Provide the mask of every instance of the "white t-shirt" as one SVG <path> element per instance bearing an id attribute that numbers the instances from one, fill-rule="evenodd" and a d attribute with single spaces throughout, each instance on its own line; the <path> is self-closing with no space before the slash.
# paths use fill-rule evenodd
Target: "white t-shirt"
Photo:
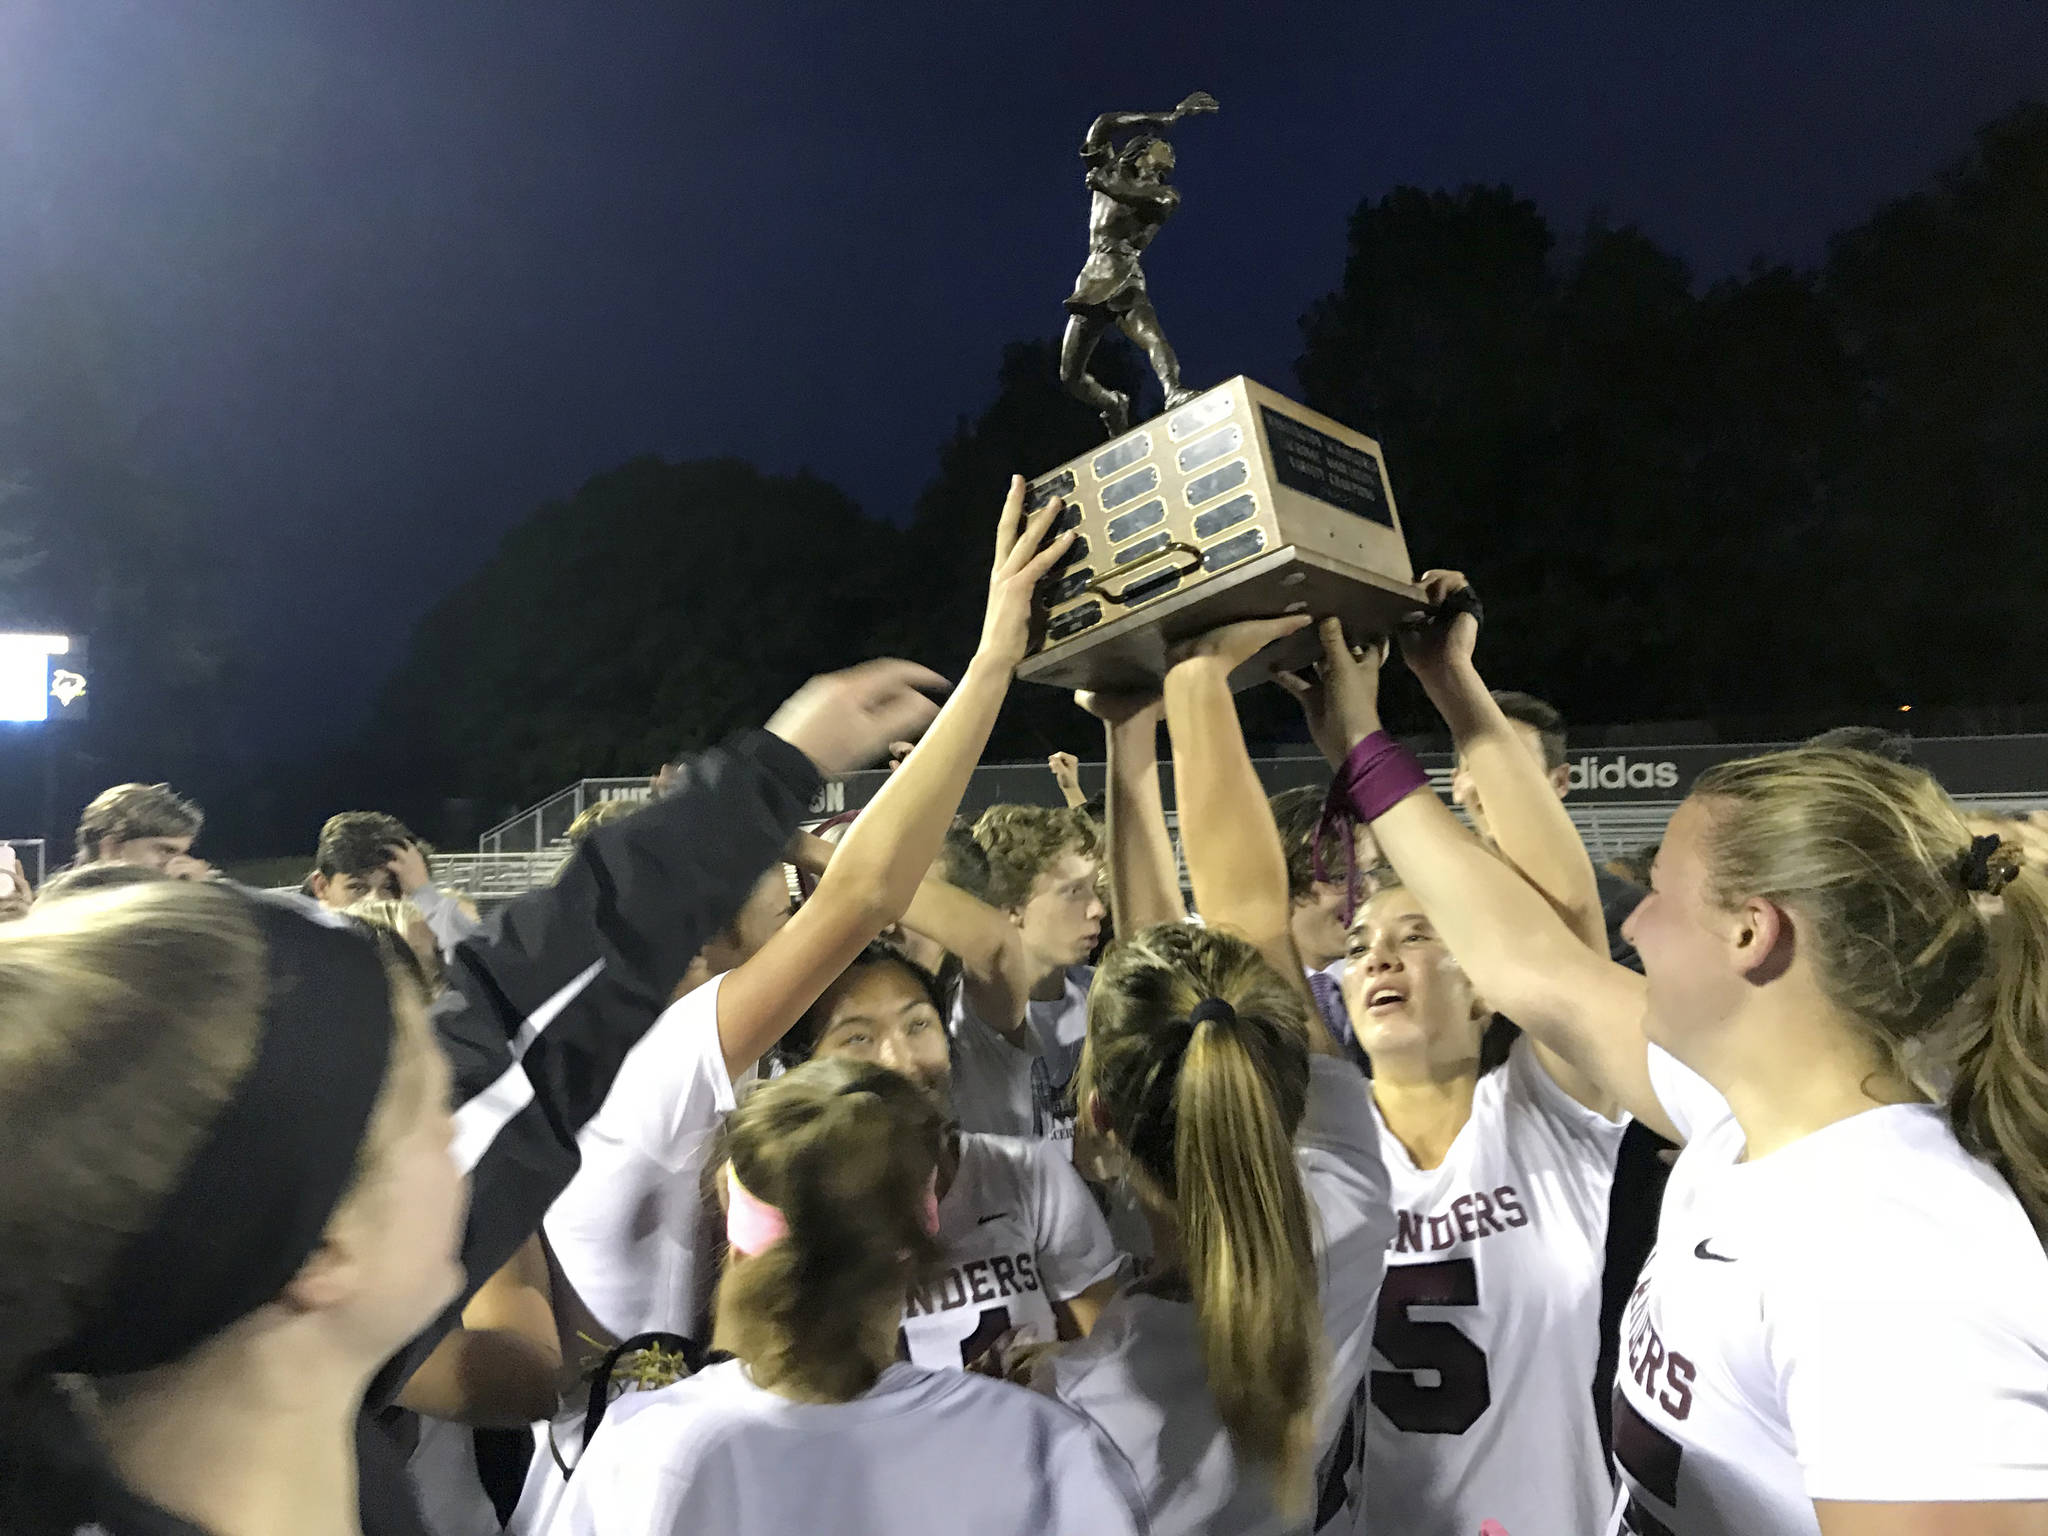
<path id="1" fill-rule="evenodd" d="M 1071 1162 L 1052 1144 L 970 1133 L 962 1136 L 959 1168 L 939 1207 L 943 1269 L 908 1300 L 903 1329 L 910 1361 L 924 1367 L 960 1369 L 1006 1334 L 1016 1343 L 1057 1341 L 1058 1335 L 1052 1302 L 1069 1300 L 1118 1271 L 1120 1260 L 1105 1222 Z"/>
<path id="2" fill-rule="evenodd" d="M 1614 1448 L 1625 1483 L 1610 1530 L 1683 1536 L 1816 1536 L 1812 1501 L 1939 1502 L 2048 1500 L 2048 1257 L 2008 1184 L 1960 1147 L 1939 1108 L 1915 1104 L 1866 1110 L 1748 1163 L 1745 1137 L 1723 1097 L 1706 1081 L 1653 1045 L 1650 1078 L 1664 1108 L 1687 1140 L 1667 1186 L 1657 1242 L 1626 1313 L 1615 1403 Z"/>
<path id="3" fill-rule="evenodd" d="M 1240 1468 L 1209 1392 L 1191 1306 L 1128 1287 L 1109 1302 L 1090 1337 L 1064 1347 L 1042 1364 L 1037 1384 L 1090 1416 L 1122 1451 L 1138 1475 L 1156 1536 L 1264 1536 L 1303 1531 L 1348 1532 L 1357 1527 L 1364 1497 L 1364 1418 L 1374 1311 L 1394 1221 L 1367 1086 L 1355 1068 L 1333 1057 L 1313 1056 L 1308 1106 L 1296 1140 L 1296 1160 L 1317 1221 L 1318 1282 L 1328 1367 L 1316 1416 L 1317 1473 L 1311 1514 L 1291 1524 L 1277 1510 L 1269 1482 Z"/>
<path id="4" fill-rule="evenodd" d="M 555 1267 L 599 1326 L 619 1341 L 644 1332 L 669 1332 L 707 1340 L 706 1322 L 724 1239 L 715 1210 L 702 1199 L 703 1176 L 720 1124 L 735 1105 L 735 1086 L 727 1074 L 717 1029 L 718 978 L 714 978 L 669 1007 L 627 1057 L 607 1101 L 578 1136 L 581 1167 L 544 1219 L 543 1230 Z M 579 1454 L 587 1402 L 581 1392 L 572 1394 L 552 1424 L 535 1425 L 536 1450 L 508 1530 L 516 1536 L 537 1536 L 546 1528 L 565 1486 L 548 1437 L 573 1467 Z"/>
<path id="5" fill-rule="evenodd" d="M 1092 966 L 1068 967 L 1060 998 L 1028 1003 L 1024 1047 L 1012 1045 L 998 1029 L 972 1012 L 963 990 L 955 1004 L 949 1026 L 952 1043 L 952 1094 L 956 1113 L 964 1130 L 1060 1142 L 1071 1158 L 1074 1111 L 1067 1097 L 1086 1037 L 1086 1001 L 1094 973 Z"/>
<path id="6" fill-rule="evenodd" d="M 1081 1416 L 1036 1394 L 988 1378 L 903 1364 L 891 1366 L 867 1394 L 846 1404 L 798 1404 L 753 1387 L 739 1361 L 730 1361 L 661 1391 L 629 1395 L 613 1406 L 548 1530 L 548 1536 L 779 1536 L 814 1532 L 845 1536 L 1134 1536 L 1145 1528 L 1131 1471 Z"/>
<path id="7" fill-rule="evenodd" d="M 722 978 L 714 978 L 669 1007 L 626 1059 L 609 1097 L 577 1137 L 582 1166 L 546 1216 L 543 1230 L 558 1266 L 596 1320 L 617 1339 L 654 1329 L 698 1336 L 709 1306 L 724 1236 L 702 1195 L 702 1176 L 724 1116 L 735 1106 L 735 1085 L 728 1076 L 717 1031 L 717 998 Z"/>
<path id="8" fill-rule="evenodd" d="M 423 1415 L 419 1418 L 417 1444 L 406 1465 L 430 1536 L 498 1536 L 503 1523 L 481 1481 L 475 1450 L 475 1431 L 471 1427 Z"/>
<path id="9" fill-rule="evenodd" d="M 1594 1533 L 1613 1505 L 1613 1488 L 1594 1405 L 1608 1209 L 1619 1146 L 1626 1128 L 1578 1104 L 1550 1078 L 1525 1037 L 1517 1039 L 1505 1064 L 1478 1081 L 1470 1117 L 1437 1169 L 1420 1170 L 1374 1108 L 1395 1216 L 1395 1236 L 1378 1305 L 1367 1450 L 1370 1487 L 1367 1528 L 1407 1536 L 1472 1536 L 1491 1518 L 1513 1533 Z"/>

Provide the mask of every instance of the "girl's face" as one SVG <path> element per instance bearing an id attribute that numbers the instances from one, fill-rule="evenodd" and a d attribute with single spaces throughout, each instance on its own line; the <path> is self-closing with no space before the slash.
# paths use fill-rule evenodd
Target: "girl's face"
<path id="1" fill-rule="evenodd" d="M 945 1025 L 923 984 L 898 963 L 878 963 L 854 967 L 834 983 L 821 1001 L 826 1020 L 812 1058 L 845 1057 L 880 1064 L 910 1079 L 950 1111 L 950 1053 Z"/>
<path id="2" fill-rule="evenodd" d="M 1378 1067 L 1381 1061 L 1439 1065 L 1475 1060 L 1490 1015 L 1463 970 L 1439 938 L 1410 891 L 1397 887 L 1377 893 L 1360 910 L 1352 926 L 1341 988 L 1354 1035 Z"/>

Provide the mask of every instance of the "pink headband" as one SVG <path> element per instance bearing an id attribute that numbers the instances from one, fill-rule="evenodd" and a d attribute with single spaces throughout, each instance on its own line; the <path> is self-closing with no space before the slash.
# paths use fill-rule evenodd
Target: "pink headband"
<path id="1" fill-rule="evenodd" d="M 725 1167 L 728 1202 L 726 1231 L 729 1245 L 735 1252 L 748 1257 L 755 1256 L 785 1239 L 789 1233 L 788 1220 L 780 1210 L 755 1196 L 741 1183 L 733 1165 L 729 1161 Z M 924 1195 L 922 1222 L 927 1235 L 935 1236 L 940 1228 L 935 1168 Z"/>

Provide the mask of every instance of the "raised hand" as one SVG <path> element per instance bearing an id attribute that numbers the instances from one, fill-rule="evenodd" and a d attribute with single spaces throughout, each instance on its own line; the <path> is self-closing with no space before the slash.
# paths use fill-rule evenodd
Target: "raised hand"
<path id="1" fill-rule="evenodd" d="M 1158 692 L 1095 692 L 1083 690 L 1075 692 L 1074 701 L 1079 708 L 1110 726 L 1123 725 L 1149 713 L 1156 720 L 1164 718 L 1163 696 Z"/>
<path id="2" fill-rule="evenodd" d="M 385 849 L 387 860 L 385 868 L 391 876 L 400 896 L 407 897 L 431 883 L 431 876 L 425 857 L 415 843 L 408 841 L 389 845 Z"/>
<path id="3" fill-rule="evenodd" d="M 1234 671 L 1270 644 L 1300 631 L 1313 621 L 1308 614 L 1296 614 L 1269 619 L 1249 620 L 1225 625 L 1181 643 L 1169 652 L 1169 667 L 1204 658 L 1213 658 L 1225 662 L 1227 671 Z"/>
<path id="4" fill-rule="evenodd" d="M 1220 105 L 1213 96 L 1203 91 L 1196 91 L 1186 98 L 1175 108 L 1175 116 L 1180 117 L 1217 112 Z"/>
<path id="5" fill-rule="evenodd" d="M 1056 752 L 1048 757 L 1048 766 L 1063 793 L 1079 790 L 1078 769 L 1078 760 L 1072 753 Z"/>
<path id="6" fill-rule="evenodd" d="M 1397 635 L 1404 662 L 1426 685 L 1461 668 L 1468 669 L 1472 666 L 1480 621 L 1470 612 L 1457 613 L 1444 623 L 1435 613 L 1454 593 L 1469 589 L 1470 583 L 1461 572 L 1434 570 L 1423 573 L 1419 584 L 1424 588 L 1429 612 L 1402 626 Z"/>
<path id="7" fill-rule="evenodd" d="M 1316 745 L 1333 767 L 1340 766 L 1357 743 L 1380 728 L 1378 701 L 1380 672 L 1388 652 L 1384 639 L 1361 646 L 1351 644 L 1339 619 L 1331 616 L 1320 621 L 1317 632 L 1325 655 L 1308 676 L 1291 673 L 1276 674 L 1276 681 L 1300 702 Z"/>
<path id="8" fill-rule="evenodd" d="M 948 688 L 945 678 L 913 662 L 882 658 L 842 671 L 811 678 L 778 709 L 765 728 L 804 753 L 823 776 L 833 777 L 882 761 L 893 743 L 920 735 L 937 714 L 937 705 L 924 693 Z"/>
<path id="9" fill-rule="evenodd" d="M 1029 647 L 1031 618 L 1038 582 L 1051 571 L 1072 544 L 1078 529 L 1068 529 L 1041 549 L 1041 543 L 1065 504 L 1057 496 L 1029 518 L 1024 515 L 1026 483 L 1021 476 L 1013 476 L 999 521 L 984 624 L 978 654 L 1013 669 L 1022 661 Z"/>

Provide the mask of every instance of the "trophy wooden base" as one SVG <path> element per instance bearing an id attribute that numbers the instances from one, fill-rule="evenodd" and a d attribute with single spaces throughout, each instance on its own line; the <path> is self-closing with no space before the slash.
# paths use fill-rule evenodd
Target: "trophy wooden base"
<path id="1" fill-rule="evenodd" d="M 1073 550 L 1041 588 L 1046 610 L 1042 636 L 1017 676 L 1058 687 L 1121 691 L 1158 686 L 1171 644 L 1231 621 L 1297 612 L 1340 616 L 1354 637 L 1384 633 L 1422 606 L 1378 443 L 1240 376 L 1032 482 L 1030 506 L 1063 496 L 1068 507 L 1058 526 L 1081 528 Z M 1304 666 L 1321 652 L 1312 628 L 1266 649 L 1232 675 L 1239 690 L 1267 679 L 1274 668 Z"/>

